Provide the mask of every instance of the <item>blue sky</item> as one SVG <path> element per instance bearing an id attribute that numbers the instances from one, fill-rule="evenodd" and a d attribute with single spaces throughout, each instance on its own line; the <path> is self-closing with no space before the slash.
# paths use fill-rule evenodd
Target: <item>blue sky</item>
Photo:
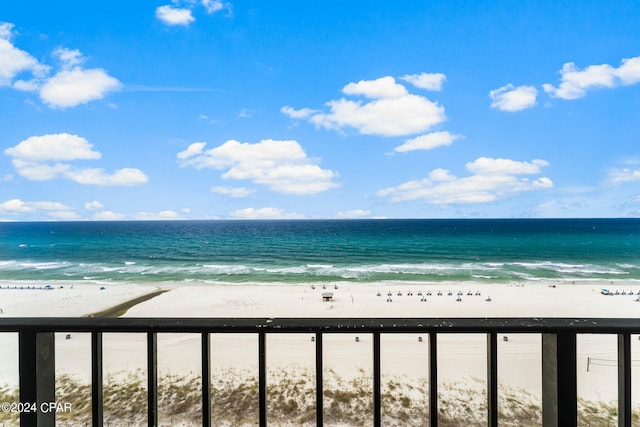
<path id="1" fill-rule="evenodd" d="M 640 2 L 513 1 L 343 2 L 177 0 L 116 1 L 10 2 L 0 7 L 0 220 L 233 219 L 256 218 L 451 218 L 524 217 L 639 217 L 640 205 Z"/>

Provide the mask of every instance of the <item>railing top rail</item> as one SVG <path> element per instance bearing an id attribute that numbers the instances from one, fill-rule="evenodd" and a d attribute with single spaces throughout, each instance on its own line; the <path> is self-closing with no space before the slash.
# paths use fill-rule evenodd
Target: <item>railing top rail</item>
<path id="1" fill-rule="evenodd" d="M 489 332 L 534 333 L 554 333 L 564 331 L 570 331 L 580 333 L 640 333 L 640 318 L 432 318 L 123 318 L 57 317 L 25 317 L 23 318 L 0 318 L 0 332 L 16 332 L 20 331 L 43 332 L 155 332 L 172 333 L 185 332 L 196 333 L 200 332 L 249 333 L 267 332 L 272 333 L 365 333 L 369 332 L 398 333 L 434 332 L 441 333 L 484 333 Z"/>

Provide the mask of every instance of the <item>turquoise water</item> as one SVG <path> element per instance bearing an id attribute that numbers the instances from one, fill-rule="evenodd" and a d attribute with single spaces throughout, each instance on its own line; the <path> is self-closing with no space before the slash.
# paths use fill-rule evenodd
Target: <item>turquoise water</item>
<path id="1" fill-rule="evenodd" d="M 478 282 L 497 282 L 555 280 L 640 280 L 640 219 L 585 219 L 515 220 L 321 220 L 271 221 L 75 222 L 0 223 L 0 281 L 88 281 L 133 282 L 279 283 L 350 281 L 354 282 L 471 280 Z"/>

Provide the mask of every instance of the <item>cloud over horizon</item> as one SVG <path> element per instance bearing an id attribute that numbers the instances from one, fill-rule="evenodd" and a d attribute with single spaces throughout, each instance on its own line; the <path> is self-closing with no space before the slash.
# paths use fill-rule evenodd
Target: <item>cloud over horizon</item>
<path id="1" fill-rule="evenodd" d="M 300 214 L 287 212 L 279 208 L 266 207 L 262 208 L 246 208 L 230 212 L 229 217 L 237 219 L 303 219 L 306 217 Z"/>
<path id="2" fill-rule="evenodd" d="M 624 183 L 640 181 L 640 169 L 635 170 L 628 168 L 615 168 L 609 171 L 608 182 L 614 184 L 620 184 Z"/>
<path id="3" fill-rule="evenodd" d="M 296 109 L 290 106 L 282 106 L 281 112 L 293 119 L 308 121 L 317 127 L 339 131 L 346 129 L 356 129 L 358 133 L 366 135 L 391 136 L 405 136 L 424 132 L 447 119 L 443 107 L 423 96 L 412 94 L 407 91 L 406 87 L 400 84 L 391 76 L 387 76 L 374 80 L 363 80 L 345 85 L 342 90 L 344 94 L 358 99 L 349 99 L 343 98 L 329 101 L 325 104 L 329 109 L 328 113 L 308 108 Z"/>
<path id="4" fill-rule="evenodd" d="M 129 186 L 143 184 L 149 181 L 147 177 L 140 169 L 128 168 L 119 169 L 110 174 L 99 168 L 79 168 L 72 166 L 69 162 L 80 160 L 97 160 L 101 158 L 101 153 L 93 150 L 93 146 L 84 138 L 74 134 L 62 133 L 28 137 L 16 145 L 4 150 L 4 154 L 11 157 L 13 165 L 19 175 L 29 180 L 36 181 L 46 181 L 61 178 L 66 178 L 80 184 L 104 186 Z"/>
<path id="5" fill-rule="evenodd" d="M 62 203 L 50 201 L 43 201 L 27 202 L 16 198 L 0 203 L 0 215 L 27 215 L 43 213 L 49 218 L 61 220 L 66 220 L 77 219 L 78 217 L 74 209 Z"/>
<path id="6" fill-rule="evenodd" d="M 422 200 L 430 204 L 440 205 L 463 204 L 485 203 L 515 195 L 522 192 L 553 188 L 553 183 L 547 176 L 532 180 L 519 177 L 519 175 L 539 174 L 542 168 L 548 165 L 547 161 L 537 159 L 530 162 L 524 162 L 507 159 L 498 159 L 482 157 L 466 164 L 466 168 L 472 175 L 465 177 L 457 177 L 445 169 L 436 169 L 431 171 L 426 178 L 419 180 L 412 180 L 396 186 L 383 189 L 377 192 L 377 196 L 390 198 L 391 202 L 400 202 L 416 200 Z"/>
<path id="7" fill-rule="evenodd" d="M 266 139 L 254 144 L 230 140 L 219 146 L 205 151 L 206 142 L 192 143 L 187 149 L 177 154 L 181 166 L 199 169 L 209 168 L 216 170 L 226 170 L 221 176 L 224 179 L 245 180 L 264 186 L 277 193 L 297 195 L 307 195 L 320 193 L 339 186 L 335 179 L 339 178 L 337 172 L 320 168 L 310 159 L 298 142 L 291 140 L 276 140 Z"/>

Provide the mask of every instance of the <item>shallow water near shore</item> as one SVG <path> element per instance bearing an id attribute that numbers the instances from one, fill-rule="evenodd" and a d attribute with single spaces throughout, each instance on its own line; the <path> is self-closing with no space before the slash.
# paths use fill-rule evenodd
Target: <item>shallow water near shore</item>
<path id="1" fill-rule="evenodd" d="M 125 282 L 165 282 L 248 283 L 379 282 L 390 280 L 408 281 L 471 281 L 493 283 L 546 280 L 625 280 L 640 279 L 640 219 L 498 219 L 492 220 L 316 220 L 276 221 L 205 221 L 0 223 L 0 272 L 2 279 L 11 281 L 56 280 Z"/>

